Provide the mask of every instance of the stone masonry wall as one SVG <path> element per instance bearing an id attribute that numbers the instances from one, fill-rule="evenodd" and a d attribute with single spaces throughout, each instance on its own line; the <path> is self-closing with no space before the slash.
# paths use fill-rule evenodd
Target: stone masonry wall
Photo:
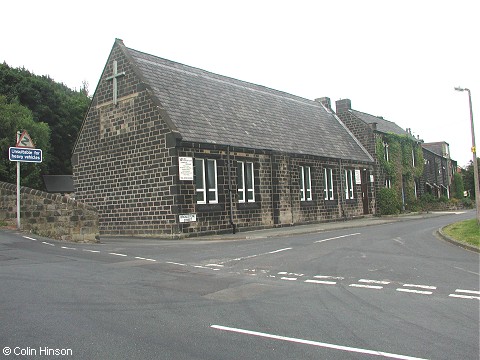
<path id="1" fill-rule="evenodd" d="M 79 242 L 98 242 L 99 238 L 98 221 L 98 214 L 95 208 L 86 205 L 68 197 L 48 193 L 21 186 L 21 229 L 38 235 L 60 240 Z M 2 182 L 0 182 L 0 220 L 5 220 L 16 219 L 17 215 L 16 202 L 16 185 Z"/>
<path id="2" fill-rule="evenodd" d="M 177 213 L 174 186 L 174 172 L 173 160 L 177 159 L 176 149 L 167 146 L 167 136 L 169 129 L 163 120 L 157 105 L 153 102 L 148 90 L 137 76 L 120 49 L 116 47 L 112 53 L 98 86 L 75 149 L 72 159 L 76 197 L 81 201 L 93 206 L 98 209 L 100 216 L 99 226 L 101 234 L 120 235 L 139 235 L 150 236 L 162 234 L 174 234 L 178 232 L 176 221 Z M 113 93 L 112 82 L 106 79 L 112 74 L 112 60 L 118 61 L 118 72 L 125 72 L 125 76 L 118 79 L 118 103 L 114 104 L 112 100 Z"/>
<path id="3" fill-rule="evenodd" d="M 232 213 L 233 221 L 238 231 L 249 229 L 268 228 L 335 220 L 357 217 L 363 215 L 362 189 L 360 185 L 354 183 L 354 199 L 345 201 L 344 186 L 344 169 L 367 169 L 370 173 L 374 169 L 369 165 L 354 162 L 273 152 L 264 150 L 232 148 L 230 149 L 231 171 L 231 183 L 233 194 Z M 175 191 L 177 195 L 179 214 L 196 214 L 196 221 L 179 224 L 179 232 L 188 236 L 211 233 L 231 232 L 228 180 L 227 148 L 222 145 L 183 143 L 178 149 L 179 156 L 217 160 L 218 203 L 210 204 L 196 204 L 195 181 L 181 181 Z M 254 163 L 255 203 L 239 203 L 237 191 L 237 161 Z M 312 181 L 312 201 L 300 201 L 300 166 L 310 166 Z M 325 181 L 324 176 L 324 167 L 333 169 L 334 191 L 334 200 L 324 200 Z M 373 185 L 368 184 L 369 199 L 373 199 Z M 371 214 L 374 210 L 374 201 L 368 206 Z"/>

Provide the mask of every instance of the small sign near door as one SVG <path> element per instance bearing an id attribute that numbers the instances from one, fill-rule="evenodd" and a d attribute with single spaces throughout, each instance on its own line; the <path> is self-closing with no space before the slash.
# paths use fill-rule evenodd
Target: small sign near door
<path id="1" fill-rule="evenodd" d="M 361 170 L 359 169 L 355 169 L 355 183 L 356 185 L 360 185 L 362 183 L 361 176 Z"/>

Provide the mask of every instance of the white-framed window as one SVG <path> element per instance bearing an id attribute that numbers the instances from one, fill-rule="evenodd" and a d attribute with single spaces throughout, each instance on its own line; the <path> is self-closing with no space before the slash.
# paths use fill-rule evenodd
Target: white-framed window
<path id="1" fill-rule="evenodd" d="M 324 199 L 327 200 L 334 200 L 334 195 L 333 174 L 333 169 L 329 168 L 324 168 L 324 180 L 325 184 L 324 189 Z"/>
<path id="2" fill-rule="evenodd" d="M 388 162 L 389 162 L 389 147 L 388 143 L 384 142 L 383 141 L 384 155 L 384 160 Z"/>
<path id="3" fill-rule="evenodd" d="M 300 195 L 301 201 L 311 201 L 312 199 L 311 178 L 311 170 L 309 166 L 300 166 Z"/>
<path id="4" fill-rule="evenodd" d="M 212 159 L 195 159 L 195 178 L 196 190 L 197 204 L 209 204 L 218 203 L 217 169 L 216 160 Z"/>
<path id="5" fill-rule="evenodd" d="M 391 186 L 391 179 L 388 177 L 386 177 L 385 180 L 385 188 L 389 188 L 390 190 Z"/>
<path id="6" fill-rule="evenodd" d="M 254 188 L 255 184 L 254 179 L 254 166 L 252 162 L 237 161 L 237 178 L 238 198 L 240 203 L 251 202 L 255 202 L 255 193 Z"/>
<path id="7" fill-rule="evenodd" d="M 354 195 L 353 178 L 353 171 L 355 170 L 349 169 L 345 169 L 345 197 L 347 200 L 350 199 L 354 199 Z"/>

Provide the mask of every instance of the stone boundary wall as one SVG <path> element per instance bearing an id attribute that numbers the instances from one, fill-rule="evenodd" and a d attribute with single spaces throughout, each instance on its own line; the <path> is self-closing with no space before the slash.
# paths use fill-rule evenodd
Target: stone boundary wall
<path id="1" fill-rule="evenodd" d="M 82 203 L 66 196 L 52 194 L 22 186 L 20 190 L 21 196 L 21 229 L 45 237 L 61 240 L 77 242 L 99 242 L 99 218 L 97 210 L 93 207 Z M 15 220 L 17 215 L 16 210 L 16 185 L 4 182 L 0 182 L 0 220 Z"/>

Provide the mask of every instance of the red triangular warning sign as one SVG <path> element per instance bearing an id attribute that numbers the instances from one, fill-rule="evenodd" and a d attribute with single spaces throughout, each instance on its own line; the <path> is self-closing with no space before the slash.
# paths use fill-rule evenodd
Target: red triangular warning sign
<path id="1" fill-rule="evenodd" d="M 17 142 L 16 147 L 35 148 L 35 146 L 29 134 L 25 131 L 24 130 Z"/>

